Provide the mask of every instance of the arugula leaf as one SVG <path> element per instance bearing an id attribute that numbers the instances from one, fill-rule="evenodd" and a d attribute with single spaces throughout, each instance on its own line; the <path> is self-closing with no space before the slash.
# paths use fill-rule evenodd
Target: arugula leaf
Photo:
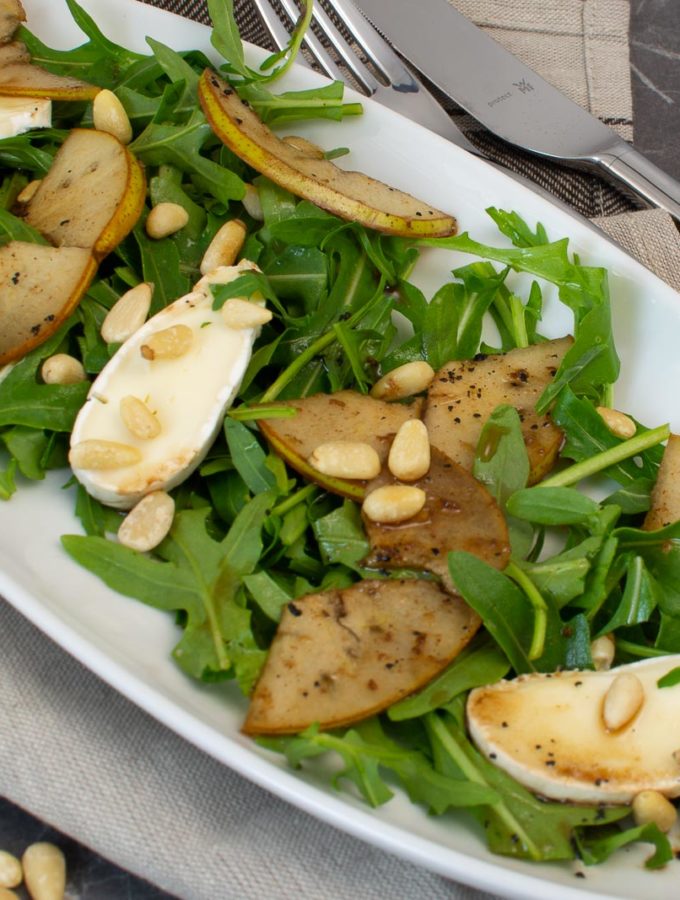
<path id="1" fill-rule="evenodd" d="M 653 844 L 655 851 L 645 862 L 645 866 L 650 869 L 658 869 L 664 866 L 674 858 L 673 850 L 667 836 L 653 823 L 646 824 L 621 831 L 617 829 L 603 829 L 604 834 L 577 831 L 574 836 L 580 854 L 586 865 L 595 865 L 603 862 L 611 856 L 614 852 L 631 843 L 640 842 Z"/>

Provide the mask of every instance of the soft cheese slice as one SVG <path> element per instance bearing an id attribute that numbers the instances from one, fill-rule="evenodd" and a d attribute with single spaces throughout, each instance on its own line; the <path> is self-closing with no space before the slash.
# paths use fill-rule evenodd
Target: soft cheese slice
<path id="1" fill-rule="evenodd" d="M 6 138 L 15 136 L 33 129 L 51 127 L 51 100 L 46 98 L 0 97 L 0 138 Z"/>
<path id="2" fill-rule="evenodd" d="M 658 688 L 657 681 L 680 664 L 680 654 L 646 660 L 604 671 L 566 671 L 549 674 L 531 674 L 472 690 L 467 703 L 468 728 L 473 741 L 486 757 L 532 791 L 555 800 L 594 803 L 628 804 L 642 790 L 657 790 L 670 798 L 680 795 L 680 685 Z M 624 672 L 636 675 L 644 689 L 644 700 L 639 710 L 629 723 L 615 731 L 607 731 L 602 716 L 604 698 L 615 679 Z"/>
<path id="3" fill-rule="evenodd" d="M 93 383 L 86 402 L 76 419 L 71 438 L 71 447 L 87 440 L 111 441 L 137 448 L 142 456 L 138 463 L 120 468 L 106 469 L 73 468 L 75 475 L 91 495 L 105 504 L 122 509 L 129 509 L 150 491 L 171 489 L 184 480 L 200 464 L 220 429 L 225 411 L 234 400 L 246 370 L 258 329 L 234 329 L 226 325 L 221 311 L 212 309 L 212 294 L 207 287 L 213 275 L 200 282 L 195 291 L 177 300 L 151 318 L 123 344 Z M 193 333 L 193 341 L 189 350 L 178 358 L 145 358 L 141 349 L 155 333 L 176 325 L 187 325 Z M 160 434 L 150 439 L 135 438 L 121 418 L 121 400 L 129 395 L 141 400 L 156 417 L 160 425 Z M 225 283 L 234 279 L 253 264 L 247 263 L 215 270 L 214 283 Z"/>

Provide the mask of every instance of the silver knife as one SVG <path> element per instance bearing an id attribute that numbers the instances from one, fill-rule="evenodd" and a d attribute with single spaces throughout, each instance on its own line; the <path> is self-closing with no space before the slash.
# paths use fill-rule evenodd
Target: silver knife
<path id="1" fill-rule="evenodd" d="M 647 204 L 663 208 L 680 222 L 680 183 L 656 166 L 603 123 L 572 101 L 454 9 L 447 0 L 354 0 L 372 24 L 387 37 L 397 50 L 443 92 L 499 138 L 533 153 L 580 168 L 591 169 L 630 190 Z"/>

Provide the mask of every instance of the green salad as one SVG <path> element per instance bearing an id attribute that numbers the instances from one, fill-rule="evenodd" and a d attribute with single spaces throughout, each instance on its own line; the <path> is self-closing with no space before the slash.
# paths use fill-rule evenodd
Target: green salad
<path id="1" fill-rule="evenodd" d="M 379 807 L 399 788 L 434 816 L 462 810 L 496 853 L 537 861 L 578 859 L 598 864 L 624 845 L 639 840 L 654 845 L 647 867 L 662 867 L 673 857 L 670 842 L 655 821 L 632 821 L 630 804 L 548 802 L 521 785 L 474 746 L 466 726 L 466 702 L 470 690 L 524 674 L 595 669 L 594 640 L 608 638 L 617 665 L 680 653 L 680 521 L 644 529 L 670 428 L 633 422 L 630 437 L 615 433 L 598 409 L 609 409 L 620 366 L 613 338 L 607 272 L 571 255 L 567 238 L 552 236 L 514 211 L 486 210 L 499 231 L 498 247 L 482 244 L 466 233 L 440 238 L 403 238 L 366 229 L 296 197 L 247 166 L 216 137 L 198 103 L 199 76 L 210 63 L 200 52 L 177 52 L 149 37 L 147 56 L 113 44 L 75 0 L 65 3 L 88 40 L 73 51 L 51 50 L 23 25 L 17 34 L 35 63 L 58 75 L 71 76 L 116 91 L 133 128 L 129 150 L 145 167 L 148 191 L 140 222 L 102 261 L 82 300 L 54 334 L 0 373 L 0 498 L 8 502 L 25 480 L 40 481 L 48 471 L 68 466 L 69 435 L 93 380 L 120 348 L 100 335 L 103 321 L 120 296 L 142 282 L 154 284 L 151 315 L 192 290 L 208 245 L 225 222 L 238 218 L 248 230 L 240 256 L 258 267 L 213 290 L 215 309 L 235 297 L 263 298 L 273 315 L 259 333 L 236 398 L 203 462 L 172 494 L 176 511 L 170 533 L 152 552 L 140 553 L 114 539 L 125 514 L 99 503 L 72 477 L 75 511 L 85 533 L 63 536 L 64 551 L 114 590 L 174 615 L 179 637 L 173 656 L 187 676 L 208 683 L 234 680 L 246 696 L 254 691 L 282 615 L 298 615 L 300 598 L 325 592 L 340 594 L 363 581 L 393 579 L 454 587 L 482 624 L 460 653 L 424 686 L 375 715 L 329 730 L 312 723 L 300 733 L 256 737 L 261 744 L 303 769 L 322 754 L 334 758 L 334 784 Z M 379 378 L 411 362 L 426 361 L 436 373 L 456 361 L 478 361 L 547 342 L 541 330 L 544 295 L 549 292 L 572 312 L 572 339 L 534 407 L 560 430 L 559 460 L 536 477 L 524 440 L 522 416 L 511 403 L 499 404 L 481 425 L 471 470 L 502 514 L 508 542 L 503 567 L 456 548 L 444 559 L 444 578 L 429 566 L 377 564 L 361 508 L 362 491 L 344 497 L 305 477 L 271 448 L 257 423 L 284 423 L 295 417 L 291 401 L 349 390 L 366 399 Z M 213 45 L 224 60 L 220 72 L 267 124 L 360 114 L 357 104 L 344 104 L 341 84 L 300 92 L 272 93 L 271 82 L 290 65 L 301 39 L 304 21 L 287 50 L 253 70 L 245 60 L 230 0 L 209 0 Z M 55 102 L 52 127 L 0 140 L 0 234 L 7 241 L 46 242 L 17 212 L 17 198 L 29 183 L 45 176 L 71 128 L 92 128 L 91 101 Z M 460 251 L 470 257 L 433 296 L 425 296 L 410 278 L 423 248 Z M 186 210 L 185 227 L 165 238 L 151 239 L 143 226 L 152 207 L 168 201 Z M 47 384 L 41 374 L 44 360 L 65 352 L 81 361 L 88 379 L 74 384 Z M 254 218 L 245 193 L 255 185 L 262 214 Z M 599 502 L 579 489 L 597 479 Z M 518 294 L 513 273 L 523 273 L 527 290 Z"/>

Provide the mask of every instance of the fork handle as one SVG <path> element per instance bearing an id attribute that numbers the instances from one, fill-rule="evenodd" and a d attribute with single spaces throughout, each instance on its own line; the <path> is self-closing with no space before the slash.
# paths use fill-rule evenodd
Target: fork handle
<path id="1" fill-rule="evenodd" d="M 623 151 L 617 146 L 614 152 L 605 152 L 597 160 L 598 165 L 603 168 L 609 176 L 622 183 L 647 204 L 665 210 L 680 223 L 680 183 L 631 147 L 624 145 Z"/>

